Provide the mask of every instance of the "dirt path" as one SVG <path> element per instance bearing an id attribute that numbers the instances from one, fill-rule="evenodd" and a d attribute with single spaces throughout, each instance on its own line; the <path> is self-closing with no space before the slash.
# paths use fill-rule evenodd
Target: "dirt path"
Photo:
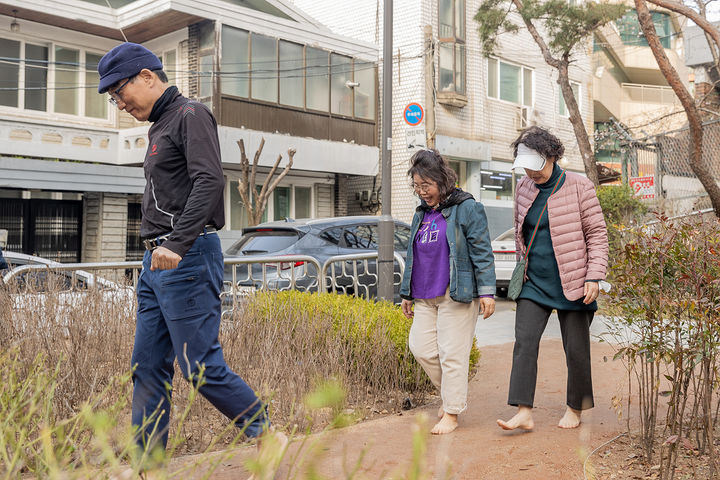
<path id="1" fill-rule="evenodd" d="M 443 436 L 428 436 L 427 449 L 424 459 L 434 478 L 464 480 L 583 479 L 583 461 L 587 453 L 624 430 L 611 406 L 612 396 L 622 392 L 625 376 L 622 364 L 612 361 L 613 349 L 604 343 L 593 343 L 593 377 L 596 407 L 584 415 L 581 427 L 574 430 L 562 430 L 556 426 L 565 409 L 565 362 L 561 341 L 553 339 L 543 341 L 540 352 L 535 418 L 537 428 L 532 432 L 504 432 L 495 425 L 496 418 L 510 418 L 515 409 L 506 405 L 507 388 L 512 355 L 512 343 L 483 347 L 479 369 L 469 386 L 469 409 L 460 418 L 460 428 L 451 434 Z M 426 414 L 429 422 L 434 421 L 438 403 L 398 415 L 370 421 L 309 439 L 319 445 L 316 451 L 307 454 L 314 462 L 319 473 L 331 479 L 345 478 L 364 452 L 357 478 L 374 479 L 396 477 L 408 470 L 412 457 L 412 433 L 418 414 Z M 255 452 L 252 447 L 235 450 L 233 457 L 222 461 L 210 478 L 215 480 L 246 479 L 248 475 L 243 464 Z M 208 458 L 186 458 L 179 460 L 185 465 L 199 461 L 194 473 L 183 474 L 183 478 L 201 478 L 206 471 Z M 287 478 L 288 472 L 293 476 L 296 472 L 288 467 L 289 459 L 298 452 L 300 440 L 292 442 L 284 467 L 276 478 Z"/>

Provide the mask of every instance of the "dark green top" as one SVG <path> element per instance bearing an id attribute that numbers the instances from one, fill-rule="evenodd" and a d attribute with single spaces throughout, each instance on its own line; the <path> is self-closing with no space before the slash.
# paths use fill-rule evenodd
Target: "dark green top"
<path id="1" fill-rule="evenodd" d="M 573 302 L 566 298 L 563 292 L 559 271 L 553 248 L 548 219 L 547 209 L 542 217 L 528 257 L 527 279 L 518 298 L 528 299 L 546 307 L 561 310 L 597 310 L 597 303 L 593 301 L 590 305 L 585 305 L 582 298 Z M 546 183 L 537 185 L 539 189 L 539 194 L 529 209 L 522 226 L 522 233 L 526 245 L 528 245 L 539 217 L 562 171 L 556 163 L 550 178 Z M 565 180 L 564 176 L 557 188 L 558 191 Z"/>

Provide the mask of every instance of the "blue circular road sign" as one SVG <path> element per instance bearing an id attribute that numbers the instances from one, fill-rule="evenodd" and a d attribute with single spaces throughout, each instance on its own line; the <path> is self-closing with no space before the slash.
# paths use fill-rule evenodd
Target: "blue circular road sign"
<path id="1" fill-rule="evenodd" d="M 421 105 L 417 103 L 410 103 L 405 107 L 404 112 L 404 118 L 407 124 L 411 126 L 418 126 L 423 121 L 424 117 L 424 111 Z"/>

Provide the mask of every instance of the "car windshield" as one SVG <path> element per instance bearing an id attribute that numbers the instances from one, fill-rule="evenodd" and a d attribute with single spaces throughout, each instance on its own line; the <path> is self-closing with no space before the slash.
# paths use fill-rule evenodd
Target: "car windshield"
<path id="1" fill-rule="evenodd" d="M 243 255 L 268 254 L 283 250 L 289 247 L 299 240 L 299 233 L 291 231 L 253 231 L 244 235 L 233 245 L 225 252 L 229 255 Z"/>

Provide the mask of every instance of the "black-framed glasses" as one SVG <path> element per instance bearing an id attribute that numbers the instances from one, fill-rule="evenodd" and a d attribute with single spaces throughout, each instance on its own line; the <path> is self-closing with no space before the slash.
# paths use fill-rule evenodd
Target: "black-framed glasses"
<path id="1" fill-rule="evenodd" d="M 122 101 L 122 99 L 120 95 L 120 91 L 129 83 L 133 80 L 134 76 L 133 77 L 129 77 L 125 82 L 112 93 L 110 94 L 110 98 L 108 98 L 109 103 L 116 107 L 118 106 L 118 101 Z"/>

